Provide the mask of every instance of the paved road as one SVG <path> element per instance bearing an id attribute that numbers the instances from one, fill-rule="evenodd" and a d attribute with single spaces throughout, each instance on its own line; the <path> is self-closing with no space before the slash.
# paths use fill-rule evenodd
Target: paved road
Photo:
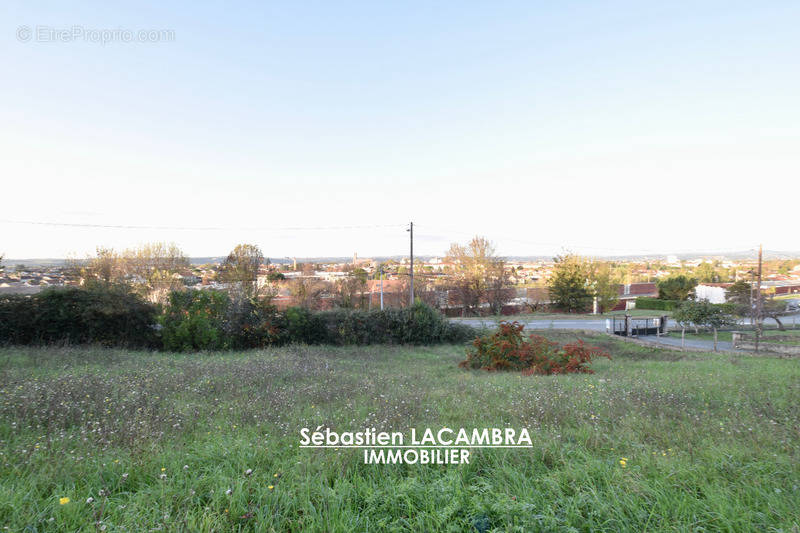
<path id="1" fill-rule="evenodd" d="M 520 323 L 524 324 L 527 329 L 577 329 L 597 331 L 606 331 L 606 318 L 569 319 L 571 318 L 559 319 L 543 319 L 521 320 Z M 458 322 L 477 327 L 484 326 L 493 327 L 497 324 L 497 320 L 488 318 L 469 318 L 467 319 L 457 319 Z M 781 317 L 784 326 L 791 328 L 793 324 L 793 320 L 800 325 L 800 313 Z M 670 319 L 667 327 L 674 328 L 679 327 L 674 320 Z M 750 319 L 744 319 L 743 324 L 750 324 Z M 767 319 L 766 324 L 774 324 L 773 320 Z"/>
<path id="2" fill-rule="evenodd" d="M 528 329 L 573 329 L 606 332 L 606 319 L 568 319 L 539 319 L 519 321 Z M 637 338 L 642 341 L 680 347 L 682 343 L 679 334 L 672 333 L 672 336 L 641 336 Z M 712 340 L 685 339 L 685 347 L 696 348 L 713 351 L 714 344 Z M 493 327 L 497 324 L 497 320 L 489 319 L 475 318 L 473 319 L 461 319 L 459 322 L 478 327 L 484 326 Z M 794 322 L 800 324 L 800 313 L 782 317 L 783 324 L 791 328 Z M 734 348 L 731 342 L 723 341 L 718 341 L 717 346 L 719 351 L 730 351 L 743 352 Z M 668 323 L 669 328 L 677 327 L 677 323 L 670 319 Z M 749 318 L 743 322 L 749 324 Z"/>
<path id="3" fill-rule="evenodd" d="M 606 319 L 544 319 L 524 320 L 518 321 L 528 329 L 574 329 L 606 332 Z M 474 319 L 463 319 L 457 321 L 476 327 L 486 326 L 487 327 L 493 327 L 497 324 L 496 320 L 476 318 Z M 670 320 L 669 327 L 676 326 L 675 321 Z"/>

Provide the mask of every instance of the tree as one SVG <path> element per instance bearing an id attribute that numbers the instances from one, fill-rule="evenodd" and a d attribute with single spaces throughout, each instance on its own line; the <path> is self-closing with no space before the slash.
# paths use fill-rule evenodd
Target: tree
<path id="1" fill-rule="evenodd" d="M 751 285 L 745 281 L 741 280 L 736 282 L 726 290 L 726 302 L 730 303 L 733 307 L 735 314 L 741 317 L 752 316 L 757 320 L 762 320 L 765 318 L 770 318 L 776 322 L 779 330 L 784 331 L 785 327 L 780 319 L 781 315 L 785 314 L 786 308 L 786 304 L 778 300 L 773 299 L 767 300 L 762 300 L 761 307 L 761 316 L 756 316 L 757 309 L 756 302 L 751 301 Z M 762 299 L 764 295 L 759 295 Z"/>
<path id="2" fill-rule="evenodd" d="M 683 302 L 680 306 L 673 314 L 673 319 L 680 324 L 684 329 L 688 325 L 692 325 L 697 333 L 698 327 L 705 327 L 713 330 L 714 336 L 714 351 L 717 351 L 717 333 L 719 328 L 737 323 L 732 315 L 733 309 L 733 305 L 729 304 L 712 304 L 707 300 L 693 301 L 689 300 Z"/>
<path id="3" fill-rule="evenodd" d="M 762 317 L 774 319 L 780 331 L 785 331 L 785 327 L 779 317 L 786 313 L 786 303 L 780 300 L 771 299 L 762 302 L 761 308 L 762 312 Z"/>
<path id="4" fill-rule="evenodd" d="M 169 291 L 181 288 L 182 284 L 177 274 L 190 265 L 188 258 L 177 245 L 173 243 L 156 242 L 145 244 L 137 248 L 126 250 L 122 255 L 126 274 L 137 284 L 136 288 L 152 301 L 163 301 Z"/>
<path id="5" fill-rule="evenodd" d="M 348 308 L 363 307 L 364 293 L 366 289 L 366 279 L 360 276 L 351 274 L 341 279 L 336 280 L 334 284 L 333 291 L 334 301 L 337 306 L 343 308 Z"/>
<path id="6" fill-rule="evenodd" d="M 595 262 L 591 264 L 589 278 L 594 297 L 597 298 L 598 306 L 602 314 L 613 309 L 619 301 L 619 295 L 618 286 L 612 265 L 607 262 Z"/>
<path id="7" fill-rule="evenodd" d="M 282 281 L 286 279 L 285 275 L 282 273 L 278 271 L 272 271 L 267 274 L 267 279 L 269 282 L 273 282 Z"/>
<path id="8" fill-rule="evenodd" d="M 514 291 L 511 287 L 511 272 L 506 269 L 505 261 L 499 260 L 490 263 L 486 275 L 486 298 L 493 315 L 501 315 L 503 306 L 513 298 Z"/>
<path id="9" fill-rule="evenodd" d="M 698 283 L 696 279 L 688 277 L 682 274 L 676 274 L 660 280 L 657 283 L 659 294 L 659 299 L 682 301 L 689 299 Z"/>
<path id="10" fill-rule="evenodd" d="M 462 307 L 462 314 L 471 314 L 476 313 L 491 291 L 490 309 L 497 314 L 504 304 L 511 299 L 508 289 L 511 283 L 505 272 L 505 266 L 503 260 L 495 256 L 495 248 L 492 242 L 483 237 L 477 236 L 464 246 L 453 242 L 446 254 L 446 260 L 451 266 L 451 277 L 458 301 Z"/>
<path id="11" fill-rule="evenodd" d="M 702 283 L 712 283 L 719 282 L 721 278 L 713 264 L 708 262 L 701 262 L 696 268 L 694 272 L 696 278 Z"/>
<path id="12" fill-rule="evenodd" d="M 299 277 L 292 280 L 289 286 L 289 292 L 293 299 L 296 306 L 308 309 L 314 309 L 319 307 L 321 297 L 325 292 L 327 288 L 327 284 L 313 278 L 307 277 Z"/>
<path id="13" fill-rule="evenodd" d="M 569 253 L 555 258 L 554 272 L 548 281 L 548 288 L 551 301 L 555 307 L 569 313 L 587 311 L 592 301 L 592 292 L 589 285 L 589 273 L 586 262 L 578 255 Z"/>
<path id="14" fill-rule="evenodd" d="M 743 280 L 739 280 L 734 283 L 727 289 L 725 294 L 726 302 L 734 306 L 734 313 L 740 317 L 751 316 L 753 309 L 751 300 L 752 296 L 752 286 L 747 282 Z"/>
<path id="15" fill-rule="evenodd" d="M 259 247 L 252 244 L 239 244 L 230 253 L 220 266 L 219 279 L 230 286 L 233 291 L 247 298 L 258 297 L 258 275 L 261 264 L 265 263 L 265 259 Z"/>
<path id="16" fill-rule="evenodd" d="M 95 257 L 88 259 L 85 268 L 81 269 L 82 278 L 91 279 L 95 279 L 107 283 L 107 284 L 124 280 L 126 273 L 125 263 L 123 259 L 113 248 L 97 247 Z"/>

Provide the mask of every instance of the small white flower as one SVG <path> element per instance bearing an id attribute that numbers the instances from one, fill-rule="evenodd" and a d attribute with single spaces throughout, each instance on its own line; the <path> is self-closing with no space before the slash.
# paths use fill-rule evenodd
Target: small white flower
<path id="1" fill-rule="evenodd" d="M 162 473 L 161 475 L 160 473 L 160 479 L 165 480 L 167 477 L 167 475 Z"/>
<path id="2" fill-rule="evenodd" d="M 251 469 L 247 469 L 245 473 L 246 476 L 250 476 L 252 474 L 253 470 Z"/>
<path id="3" fill-rule="evenodd" d="M 226 495 L 230 496 L 232 493 L 232 489 L 227 489 L 225 493 Z"/>
<path id="4" fill-rule="evenodd" d="M 98 494 L 100 497 L 104 497 L 106 495 L 106 491 L 104 489 L 100 489 L 98 492 Z"/>
<path id="5" fill-rule="evenodd" d="M 183 471 L 184 469 L 185 471 L 189 469 L 189 466 L 188 465 L 184 465 L 183 467 Z"/>
<path id="6" fill-rule="evenodd" d="M 94 502 L 94 498 L 92 497 L 88 497 L 86 501 L 87 504 L 90 504 Z"/>

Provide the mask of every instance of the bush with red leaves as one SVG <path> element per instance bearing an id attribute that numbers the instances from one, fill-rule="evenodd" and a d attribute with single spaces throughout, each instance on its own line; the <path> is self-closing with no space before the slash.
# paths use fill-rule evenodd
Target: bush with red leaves
<path id="1" fill-rule="evenodd" d="M 585 344 L 582 340 L 562 345 L 535 334 L 523 335 L 524 326 L 516 322 L 501 322 L 498 331 L 492 334 L 477 338 L 473 342 L 473 347 L 467 350 L 467 359 L 459 364 L 462 368 L 481 369 L 492 371 L 502 370 L 521 371 L 523 375 L 539 374 L 544 375 L 572 373 L 594 373 L 588 366 L 593 358 L 600 357 L 612 358 L 608 353 L 597 347 Z"/>

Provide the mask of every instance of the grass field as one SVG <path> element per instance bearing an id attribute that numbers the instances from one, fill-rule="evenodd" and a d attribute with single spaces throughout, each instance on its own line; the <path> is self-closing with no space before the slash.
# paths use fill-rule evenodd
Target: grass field
<path id="1" fill-rule="evenodd" d="M 611 351 L 614 359 L 595 363 L 596 374 L 542 377 L 472 372 L 457 368 L 464 347 L 293 347 L 244 353 L 175 355 L 88 348 L 0 348 L 0 526 L 13 531 L 572 531 L 797 531 L 800 526 L 800 364 L 798 360 L 673 352 L 647 348 L 599 336 L 593 339 Z M 360 450 L 298 449 L 300 428 L 324 425 L 345 432 L 371 427 L 402 432 L 411 427 L 528 427 L 534 448 L 474 450 L 467 465 L 365 465 Z M 574 338 L 571 333 L 546 331 L 545 335 L 562 341 Z"/>
<path id="2" fill-rule="evenodd" d="M 792 344 L 800 341 L 800 329 L 786 329 L 784 332 L 776 329 L 764 329 L 762 332 L 764 342 L 776 342 L 769 339 L 772 337 L 796 337 L 797 341 L 783 340 L 778 343 L 783 343 Z M 707 331 L 701 331 L 697 333 L 688 329 L 685 333 L 685 339 L 710 340 L 714 338 L 713 332 Z M 718 341 L 732 341 L 732 331 L 718 331 Z M 736 331 L 742 331 L 751 336 L 754 334 L 752 329 L 743 329 Z M 671 334 L 679 337 L 681 335 L 680 330 L 673 329 Z"/>

